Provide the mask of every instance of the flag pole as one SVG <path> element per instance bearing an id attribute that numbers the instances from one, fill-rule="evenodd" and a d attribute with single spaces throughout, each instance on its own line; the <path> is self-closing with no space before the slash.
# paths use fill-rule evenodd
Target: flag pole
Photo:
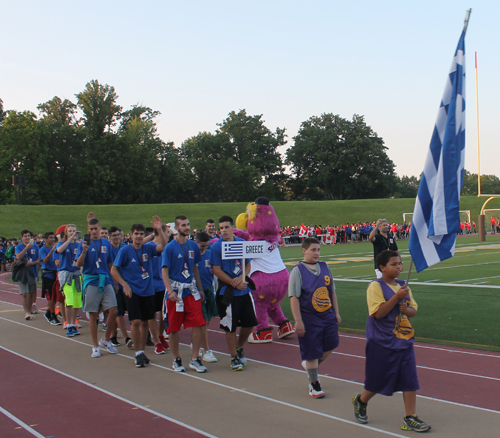
<path id="1" fill-rule="evenodd" d="M 464 33 L 466 33 L 470 16 L 471 12 L 472 12 L 472 8 L 466 10 L 466 15 L 464 21 L 464 30 L 463 28 Z"/>
<path id="2" fill-rule="evenodd" d="M 408 273 L 406 281 L 404 285 L 404 287 L 407 287 L 409 282 L 410 277 L 412 268 L 413 266 L 413 258 L 411 257 L 410 265 L 408 271 Z M 402 312 L 399 312 L 399 316 L 396 327 L 396 331 L 399 331 L 400 323 L 402 316 Z M 400 303 L 404 301 L 405 300 L 401 300 Z"/>

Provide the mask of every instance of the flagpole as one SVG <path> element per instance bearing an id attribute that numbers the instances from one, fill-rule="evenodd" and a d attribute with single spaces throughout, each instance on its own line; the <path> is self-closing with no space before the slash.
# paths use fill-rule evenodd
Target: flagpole
<path id="1" fill-rule="evenodd" d="M 408 271 L 408 273 L 406 281 L 404 285 L 404 287 L 407 287 L 409 282 L 410 277 L 412 268 L 413 266 L 413 258 L 411 257 L 410 265 Z M 402 316 L 402 312 L 399 312 L 399 316 L 396 327 L 396 331 L 399 331 L 400 323 Z M 405 301 L 401 299 L 400 303 Z"/>
<path id="2" fill-rule="evenodd" d="M 466 11 L 466 15 L 464 21 L 464 30 L 463 28 L 464 33 L 466 33 L 470 16 L 471 12 L 472 12 L 472 8 L 471 8 Z"/>

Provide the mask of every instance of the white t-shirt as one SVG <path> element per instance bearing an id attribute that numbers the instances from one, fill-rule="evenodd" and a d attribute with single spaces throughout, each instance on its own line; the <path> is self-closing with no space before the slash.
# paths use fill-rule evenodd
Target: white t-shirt
<path id="1" fill-rule="evenodd" d="M 265 247 L 266 257 L 260 258 L 252 258 L 251 265 L 251 270 L 250 275 L 255 272 L 260 271 L 264 273 L 270 274 L 278 272 L 286 268 L 282 260 L 281 255 L 279 249 L 279 242 L 273 243 L 265 242 Z"/>

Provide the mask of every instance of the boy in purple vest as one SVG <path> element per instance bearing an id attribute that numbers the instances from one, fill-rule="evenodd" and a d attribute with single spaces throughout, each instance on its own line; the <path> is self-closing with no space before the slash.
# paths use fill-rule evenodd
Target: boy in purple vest
<path id="1" fill-rule="evenodd" d="M 302 252 L 305 259 L 295 266 L 290 273 L 289 288 L 290 305 L 295 322 L 295 327 L 299 342 L 300 351 L 302 359 L 302 365 L 308 373 L 309 381 L 309 395 L 315 398 L 322 398 L 325 394 L 321 388 L 318 376 L 319 372 L 319 364 L 325 360 L 339 344 L 338 329 L 337 325 L 341 322 L 335 289 L 330 270 L 326 264 L 319 261 L 320 253 L 320 242 L 314 238 L 308 237 L 302 242 Z"/>
<path id="2" fill-rule="evenodd" d="M 366 349 L 365 388 L 362 394 L 354 394 L 352 400 L 356 420 L 361 423 L 367 423 L 366 407 L 369 400 L 378 393 L 384 395 L 390 396 L 395 392 L 402 391 L 406 414 L 401 429 L 419 432 L 426 432 L 432 428 L 416 416 L 416 392 L 419 388 L 413 344 L 414 340 L 414 331 L 408 318 L 416 315 L 418 306 L 413 298 L 410 290 L 403 281 L 397 279 L 404 268 L 401 259 L 397 251 L 385 250 L 378 255 L 377 262 L 378 269 L 382 272 L 382 278 L 372 282 L 367 289 L 367 296 L 369 315 L 366 327 L 367 344 Z"/>

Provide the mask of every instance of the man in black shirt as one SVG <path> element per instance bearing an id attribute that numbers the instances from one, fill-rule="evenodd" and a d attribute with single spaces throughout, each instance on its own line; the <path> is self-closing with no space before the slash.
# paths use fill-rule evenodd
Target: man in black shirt
<path id="1" fill-rule="evenodd" d="M 389 222 L 385 219 L 378 219 L 376 224 L 369 236 L 369 240 L 372 242 L 374 249 L 374 256 L 375 272 L 378 279 L 382 277 L 382 273 L 381 272 L 376 264 L 378 254 L 385 250 L 391 250 L 395 251 L 400 255 L 394 236 L 389 231 Z"/>

